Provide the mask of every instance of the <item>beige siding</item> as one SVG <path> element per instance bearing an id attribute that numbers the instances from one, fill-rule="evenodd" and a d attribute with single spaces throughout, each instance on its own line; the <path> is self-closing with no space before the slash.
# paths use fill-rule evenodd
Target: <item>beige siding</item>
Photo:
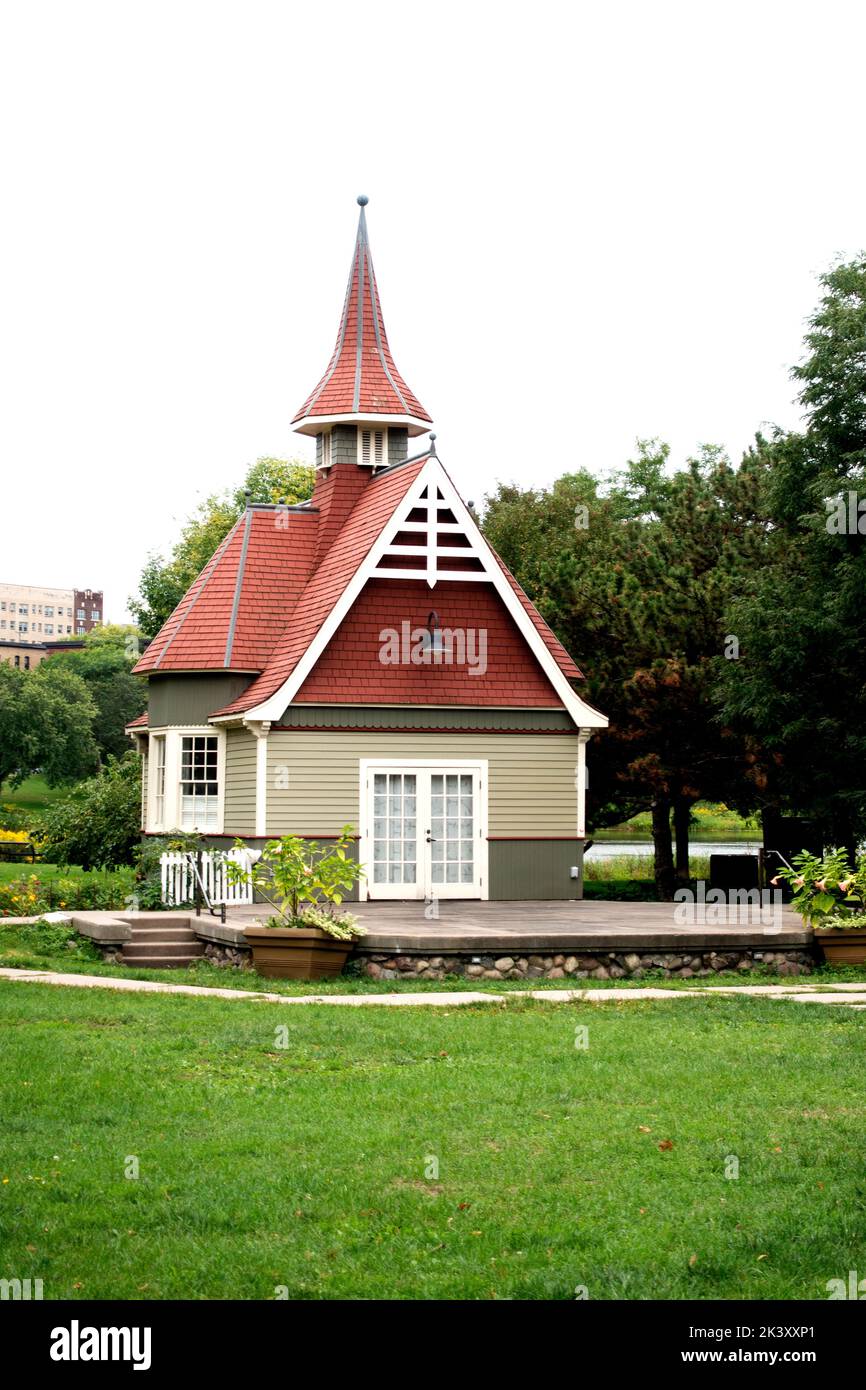
<path id="1" fill-rule="evenodd" d="M 272 731 L 268 741 L 268 834 L 335 835 L 346 822 L 359 827 L 359 763 L 362 758 L 488 760 L 489 836 L 575 836 L 578 803 L 575 782 L 578 735 L 515 734 L 381 734 L 353 731 L 324 730 L 309 732 Z"/>
<path id="2" fill-rule="evenodd" d="M 226 736 L 225 777 L 224 830 L 226 834 L 252 835 L 255 831 L 256 770 L 256 738 L 246 730 L 230 727 Z"/>

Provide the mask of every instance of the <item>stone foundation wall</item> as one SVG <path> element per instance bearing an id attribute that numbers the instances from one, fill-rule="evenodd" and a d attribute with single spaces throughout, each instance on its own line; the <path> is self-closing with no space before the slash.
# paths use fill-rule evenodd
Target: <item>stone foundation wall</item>
<path id="1" fill-rule="evenodd" d="M 204 959 L 217 966 L 232 968 L 245 969 L 251 967 L 252 955 L 250 948 L 206 941 L 204 947 Z"/>
<path id="2" fill-rule="evenodd" d="M 731 974 L 764 967 L 779 976 L 811 974 L 815 962 L 811 951 L 798 949 L 772 951 L 738 947 L 729 951 L 683 952 L 616 952 L 516 955 L 436 955 L 371 953 L 360 955 L 362 973 L 373 979 L 444 979 L 448 974 L 487 980 L 524 979 L 600 979 L 640 978 L 650 971 L 659 971 L 667 978 L 685 979 L 725 972 Z"/>

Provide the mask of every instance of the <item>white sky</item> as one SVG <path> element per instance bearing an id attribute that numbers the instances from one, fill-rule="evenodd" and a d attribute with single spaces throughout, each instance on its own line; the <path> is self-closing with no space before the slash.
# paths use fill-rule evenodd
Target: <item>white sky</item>
<path id="1" fill-rule="evenodd" d="M 678 462 L 701 441 L 721 442 L 736 456 L 764 421 L 796 424 L 788 367 L 800 356 L 803 323 L 818 297 L 815 278 L 837 254 L 852 256 L 866 241 L 863 79 L 866 9 L 858 0 L 646 3 L 322 3 L 0 0 L 0 580 L 104 588 L 107 618 L 119 621 L 149 549 L 166 550 L 199 497 L 238 481 L 259 454 L 309 455 L 310 442 L 290 433 L 289 420 L 326 367 L 336 332 L 357 220 L 356 193 L 367 193 L 370 236 L 389 337 L 399 369 L 435 419 L 440 455 L 466 498 L 478 499 L 501 478 L 538 486 L 579 465 L 603 471 L 623 464 L 639 435 L 668 438 Z"/>

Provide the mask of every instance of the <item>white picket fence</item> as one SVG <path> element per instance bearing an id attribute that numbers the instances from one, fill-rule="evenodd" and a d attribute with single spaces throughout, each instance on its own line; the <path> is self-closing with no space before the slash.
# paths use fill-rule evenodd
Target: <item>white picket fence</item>
<path id="1" fill-rule="evenodd" d="M 253 903 L 253 891 L 250 883 L 234 884 L 229 881 L 225 869 L 225 861 L 229 858 L 249 869 L 252 857 L 244 850 L 233 849 L 228 851 L 212 851 L 201 854 L 200 869 L 204 895 L 210 904 L 244 905 Z M 193 902 L 195 895 L 195 853 L 167 852 L 160 856 L 162 901 L 168 907 Z"/>

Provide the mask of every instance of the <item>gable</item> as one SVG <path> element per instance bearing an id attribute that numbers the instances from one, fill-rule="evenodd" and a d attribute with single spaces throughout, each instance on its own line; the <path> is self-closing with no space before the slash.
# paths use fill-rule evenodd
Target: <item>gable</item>
<path id="1" fill-rule="evenodd" d="M 379 568 L 364 587 L 296 695 L 293 703 L 362 703 L 562 708 L 562 704 L 496 590 L 489 584 L 441 581 L 431 590 L 425 579 L 382 578 Z M 432 612 L 437 616 L 439 637 L 433 640 L 427 627 Z"/>
<path id="2" fill-rule="evenodd" d="M 569 681 L 582 678 L 571 658 L 482 536 L 475 521 L 437 458 L 433 456 L 387 469 L 371 480 L 298 602 L 293 619 L 262 674 L 237 701 L 213 715 L 217 721 L 243 714 L 251 720 L 276 721 L 296 698 L 370 579 L 424 583 L 432 599 L 440 583 L 490 586 L 501 599 L 522 638 L 562 706 L 580 727 L 603 728 L 608 720 L 573 691 Z"/>

